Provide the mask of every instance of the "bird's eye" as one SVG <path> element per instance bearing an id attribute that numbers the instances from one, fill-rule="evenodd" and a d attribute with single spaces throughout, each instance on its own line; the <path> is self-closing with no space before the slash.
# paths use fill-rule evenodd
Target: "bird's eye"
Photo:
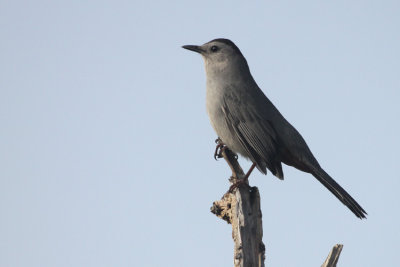
<path id="1" fill-rule="evenodd" d="M 214 46 L 211 47 L 211 51 L 214 52 L 216 52 L 220 49 L 218 47 L 214 45 Z"/>

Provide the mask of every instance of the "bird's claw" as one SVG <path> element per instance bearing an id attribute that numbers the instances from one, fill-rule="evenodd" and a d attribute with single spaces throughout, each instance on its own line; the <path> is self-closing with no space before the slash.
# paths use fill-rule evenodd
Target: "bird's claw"
<path id="1" fill-rule="evenodd" d="M 215 141 L 216 145 L 217 144 L 214 154 L 214 159 L 217 160 L 219 159 L 217 158 L 223 158 L 222 153 L 225 148 L 225 146 L 220 138 L 218 137 Z"/>
<path id="2" fill-rule="evenodd" d="M 217 158 L 222 158 L 222 156 L 223 158 L 222 153 L 225 148 L 225 145 L 221 144 L 218 144 L 216 147 L 214 154 L 214 159 L 217 160 L 219 159 Z"/>
<path id="3" fill-rule="evenodd" d="M 246 186 L 247 187 L 249 187 L 248 180 L 249 179 L 243 178 L 245 179 L 240 179 L 235 181 L 230 187 L 228 191 L 229 193 L 233 193 L 234 190 L 238 188 Z"/>

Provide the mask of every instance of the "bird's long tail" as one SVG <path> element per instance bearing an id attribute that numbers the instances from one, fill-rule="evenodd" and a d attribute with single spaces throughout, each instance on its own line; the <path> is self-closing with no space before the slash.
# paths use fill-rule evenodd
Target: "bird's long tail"
<path id="1" fill-rule="evenodd" d="M 366 212 L 344 189 L 332 178 L 321 168 L 312 173 L 315 178 L 319 181 L 331 192 L 345 205 L 359 218 L 361 219 L 366 218 L 367 213 Z"/>

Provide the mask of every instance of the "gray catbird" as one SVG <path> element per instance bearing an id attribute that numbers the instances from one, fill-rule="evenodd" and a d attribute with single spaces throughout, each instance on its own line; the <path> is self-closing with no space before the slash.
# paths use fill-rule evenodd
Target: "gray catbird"
<path id="1" fill-rule="evenodd" d="M 300 134 L 281 114 L 259 88 L 251 74 L 246 60 L 237 46 L 231 41 L 227 39 L 216 39 L 199 46 L 186 44 L 183 48 L 200 53 L 204 59 L 207 79 L 206 105 L 208 114 L 212 125 L 223 144 L 231 150 L 244 156 L 252 161 L 253 165 L 246 177 L 246 179 L 254 167 L 264 174 L 269 170 L 278 178 L 283 179 L 282 163 L 292 166 L 302 171 L 310 173 L 330 191 L 359 218 L 365 218 L 366 214 L 365 210 L 338 184 L 322 169 Z"/>

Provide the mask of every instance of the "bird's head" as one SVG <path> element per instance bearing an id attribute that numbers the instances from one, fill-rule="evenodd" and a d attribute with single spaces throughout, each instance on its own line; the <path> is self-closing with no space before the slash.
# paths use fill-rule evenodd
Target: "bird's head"
<path id="1" fill-rule="evenodd" d="M 247 63 L 241 52 L 237 46 L 233 42 L 228 39 L 218 38 L 220 39 L 215 39 L 204 44 L 199 46 L 197 45 L 185 45 L 181 47 L 201 54 L 205 62 L 207 72 L 211 70 L 212 71 L 220 71 L 228 67 L 243 66 L 243 65 L 247 67 Z"/>

